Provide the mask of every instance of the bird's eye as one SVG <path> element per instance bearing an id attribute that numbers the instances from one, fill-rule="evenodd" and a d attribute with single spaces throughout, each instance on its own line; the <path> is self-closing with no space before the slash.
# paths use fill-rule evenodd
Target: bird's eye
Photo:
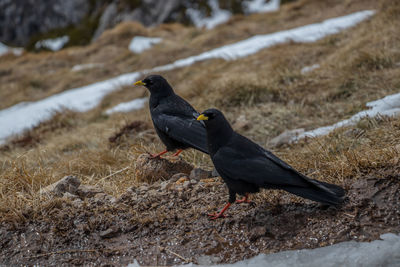
<path id="1" fill-rule="evenodd" d="M 209 114 L 205 114 L 208 118 L 209 119 L 213 119 L 215 117 L 213 113 L 207 113 Z"/>

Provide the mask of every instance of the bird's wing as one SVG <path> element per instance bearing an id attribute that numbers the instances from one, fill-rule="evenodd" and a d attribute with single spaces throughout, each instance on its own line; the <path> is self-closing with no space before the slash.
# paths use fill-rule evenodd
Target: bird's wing
<path id="1" fill-rule="evenodd" d="M 206 130 L 203 124 L 198 121 L 194 118 L 195 114 L 193 114 L 193 118 L 191 117 L 186 117 L 164 113 L 163 114 L 159 114 L 153 118 L 154 123 L 157 128 L 171 138 L 177 141 L 188 145 L 189 146 L 208 154 L 207 135 Z"/>
<path id="2" fill-rule="evenodd" d="M 287 185 L 296 186 L 306 186 L 308 182 L 308 178 L 300 174 L 287 164 L 275 156 L 270 152 L 264 149 L 241 135 L 236 135 L 228 145 L 221 147 L 213 157 L 213 161 L 217 170 L 221 175 L 231 179 L 240 180 L 256 184 L 259 186 L 265 186 L 278 187 Z"/>

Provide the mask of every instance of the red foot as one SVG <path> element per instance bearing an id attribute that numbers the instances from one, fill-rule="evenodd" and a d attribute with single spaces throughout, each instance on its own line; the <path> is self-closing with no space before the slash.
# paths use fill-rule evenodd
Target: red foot
<path id="1" fill-rule="evenodd" d="M 226 218 L 227 216 L 223 214 L 218 213 L 215 213 L 211 214 L 206 214 L 212 218 L 209 219 L 214 220 L 218 218 Z"/>
<path id="2" fill-rule="evenodd" d="M 151 156 L 151 158 L 154 158 L 152 159 L 160 157 L 161 159 L 161 155 L 162 155 L 168 152 L 168 150 L 164 150 L 166 151 L 163 151 L 159 153 L 154 155 L 153 153 Z"/>
<path id="3" fill-rule="evenodd" d="M 236 200 L 236 203 L 253 203 L 248 199 L 249 195 L 250 194 L 246 193 L 244 198 L 240 200 Z"/>
<path id="4" fill-rule="evenodd" d="M 177 156 L 184 150 L 181 149 L 180 148 L 177 152 L 172 155 L 173 156 Z"/>
<path id="5" fill-rule="evenodd" d="M 228 209 L 231 204 L 231 203 L 228 202 L 225 207 L 221 210 L 221 212 L 214 214 L 209 214 L 207 215 L 212 217 L 210 219 L 214 220 L 218 218 L 224 218 L 226 217 L 223 213 Z"/>

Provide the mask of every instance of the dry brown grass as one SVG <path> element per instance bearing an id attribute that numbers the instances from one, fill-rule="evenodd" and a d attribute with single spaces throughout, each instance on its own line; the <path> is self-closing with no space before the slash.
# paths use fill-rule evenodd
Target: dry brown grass
<path id="1" fill-rule="evenodd" d="M 206 31 L 174 25 L 165 25 L 152 29 L 146 29 L 136 24 L 124 24 L 104 34 L 98 42 L 86 47 L 77 47 L 54 53 L 27 54 L 18 58 L 7 56 L 0 64 L 0 99 L 8 99 L 0 103 L 1 109 L 21 101 L 40 99 L 55 93 L 127 72 L 159 65 L 256 34 L 277 31 L 368 8 L 378 9 L 378 13 L 372 19 L 344 32 L 312 44 L 286 44 L 266 49 L 254 55 L 235 61 L 212 60 L 163 74 L 170 82 L 178 93 L 188 100 L 200 111 L 213 106 L 222 109 L 230 121 L 234 122 L 239 115 L 245 115 L 250 127 L 238 131 L 265 146 L 272 137 L 285 130 L 303 127 L 311 129 L 344 119 L 365 108 L 365 103 L 399 91 L 400 87 L 400 49 L 398 45 L 400 33 L 400 4 L 396 1 L 330 1 L 302 0 L 284 6 L 280 12 L 267 15 L 259 14 L 248 17 L 237 16 L 227 24 L 210 31 Z M 133 167 L 138 154 L 164 149 L 152 129 L 148 109 L 122 114 L 104 115 L 105 110 L 119 103 L 149 94 L 142 88 L 124 87 L 106 97 L 98 107 L 86 113 L 65 112 L 55 115 L 51 121 L 42 124 L 0 149 L 0 214 L 22 219 L 25 208 L 40 210 L 43 196 L 38 195 L 39 189 L 67 175 L 76 174 L 84 184 L 100 185 L 107 193 L 118 195 L 136 183 Z M 299 170 L 313 177 L 340 184 L 346 178 L 361 177 L 370 170 L 382 169 L 398 164 L 400 119 L 365 119 L 356 126 L 338 130 L 327 136 L 280 148 L 277 153 Z M 126 46 L 135 34 L 164 37 L 165 42 L 140 55 L 131 55 Z M 183 154 L 184 159 L 198 166 L 211 169 L 210 159 L 201 153 L 190 150 Z M 146 125 L 141 131 L 123 134 L 117 143 L 109 142 L 109 138 L 133 121 L 139 121 Z M 73 73 L 69 70 L 74 64 L 103 63 L 105 67 Z M 319 63 L 321 68 L 304 75 L 300 73 L 301 67 Z M 112 176 L 108 176 L 129 166 L 125 171 Z"/>

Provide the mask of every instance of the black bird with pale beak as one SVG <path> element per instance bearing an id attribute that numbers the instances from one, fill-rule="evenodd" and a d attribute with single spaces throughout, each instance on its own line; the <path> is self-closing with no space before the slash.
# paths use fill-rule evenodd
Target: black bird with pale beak
<path id="1" fill-rule="evenodd" d="M 219 213 L 208 215 L 215 219 L 226 216 L 223 214 L 236 199 L 236 194 L 243 195 L 244 199 L 235 202 L 248 202 L 248 194 L 259 192 L 260 188 L 273 189 L 282 189 L 301 197 L 331 205 L 335 205 L 339 204 L 343 201 L 345 192 L 341 187 L 312 179 L 300 173 L 269 151 L 234 131 L 224 116 L 223 113 L 216 109 L 208 109 L 198 116 L 196 120 L 204 121 L 207 132 L 208 146 L 208 150 L 214 165 L 216 169 L 227 185 L 229 192 L 229 201 L 225 207 Z"/>
<path id="2" fill-rule="evenodd" d="M 137 86 L 144 85 L 150 92 L 150 98 L 149 105 L 151 117 L 156 131 L 161 140 L 167 148 L 163 151 L 151 157 L 158 157 L 170 151 L 178 150 L 173 156 L 179 155 L 184 149 L 193 148 L 208 154 L 206 130 L 203 122 L 195 120 L 200 115 L 189 103 L 179 96 L 175 94 L 172 88 L 166 80 L 161 75 L 151 75 L 133 84 Z"/>

